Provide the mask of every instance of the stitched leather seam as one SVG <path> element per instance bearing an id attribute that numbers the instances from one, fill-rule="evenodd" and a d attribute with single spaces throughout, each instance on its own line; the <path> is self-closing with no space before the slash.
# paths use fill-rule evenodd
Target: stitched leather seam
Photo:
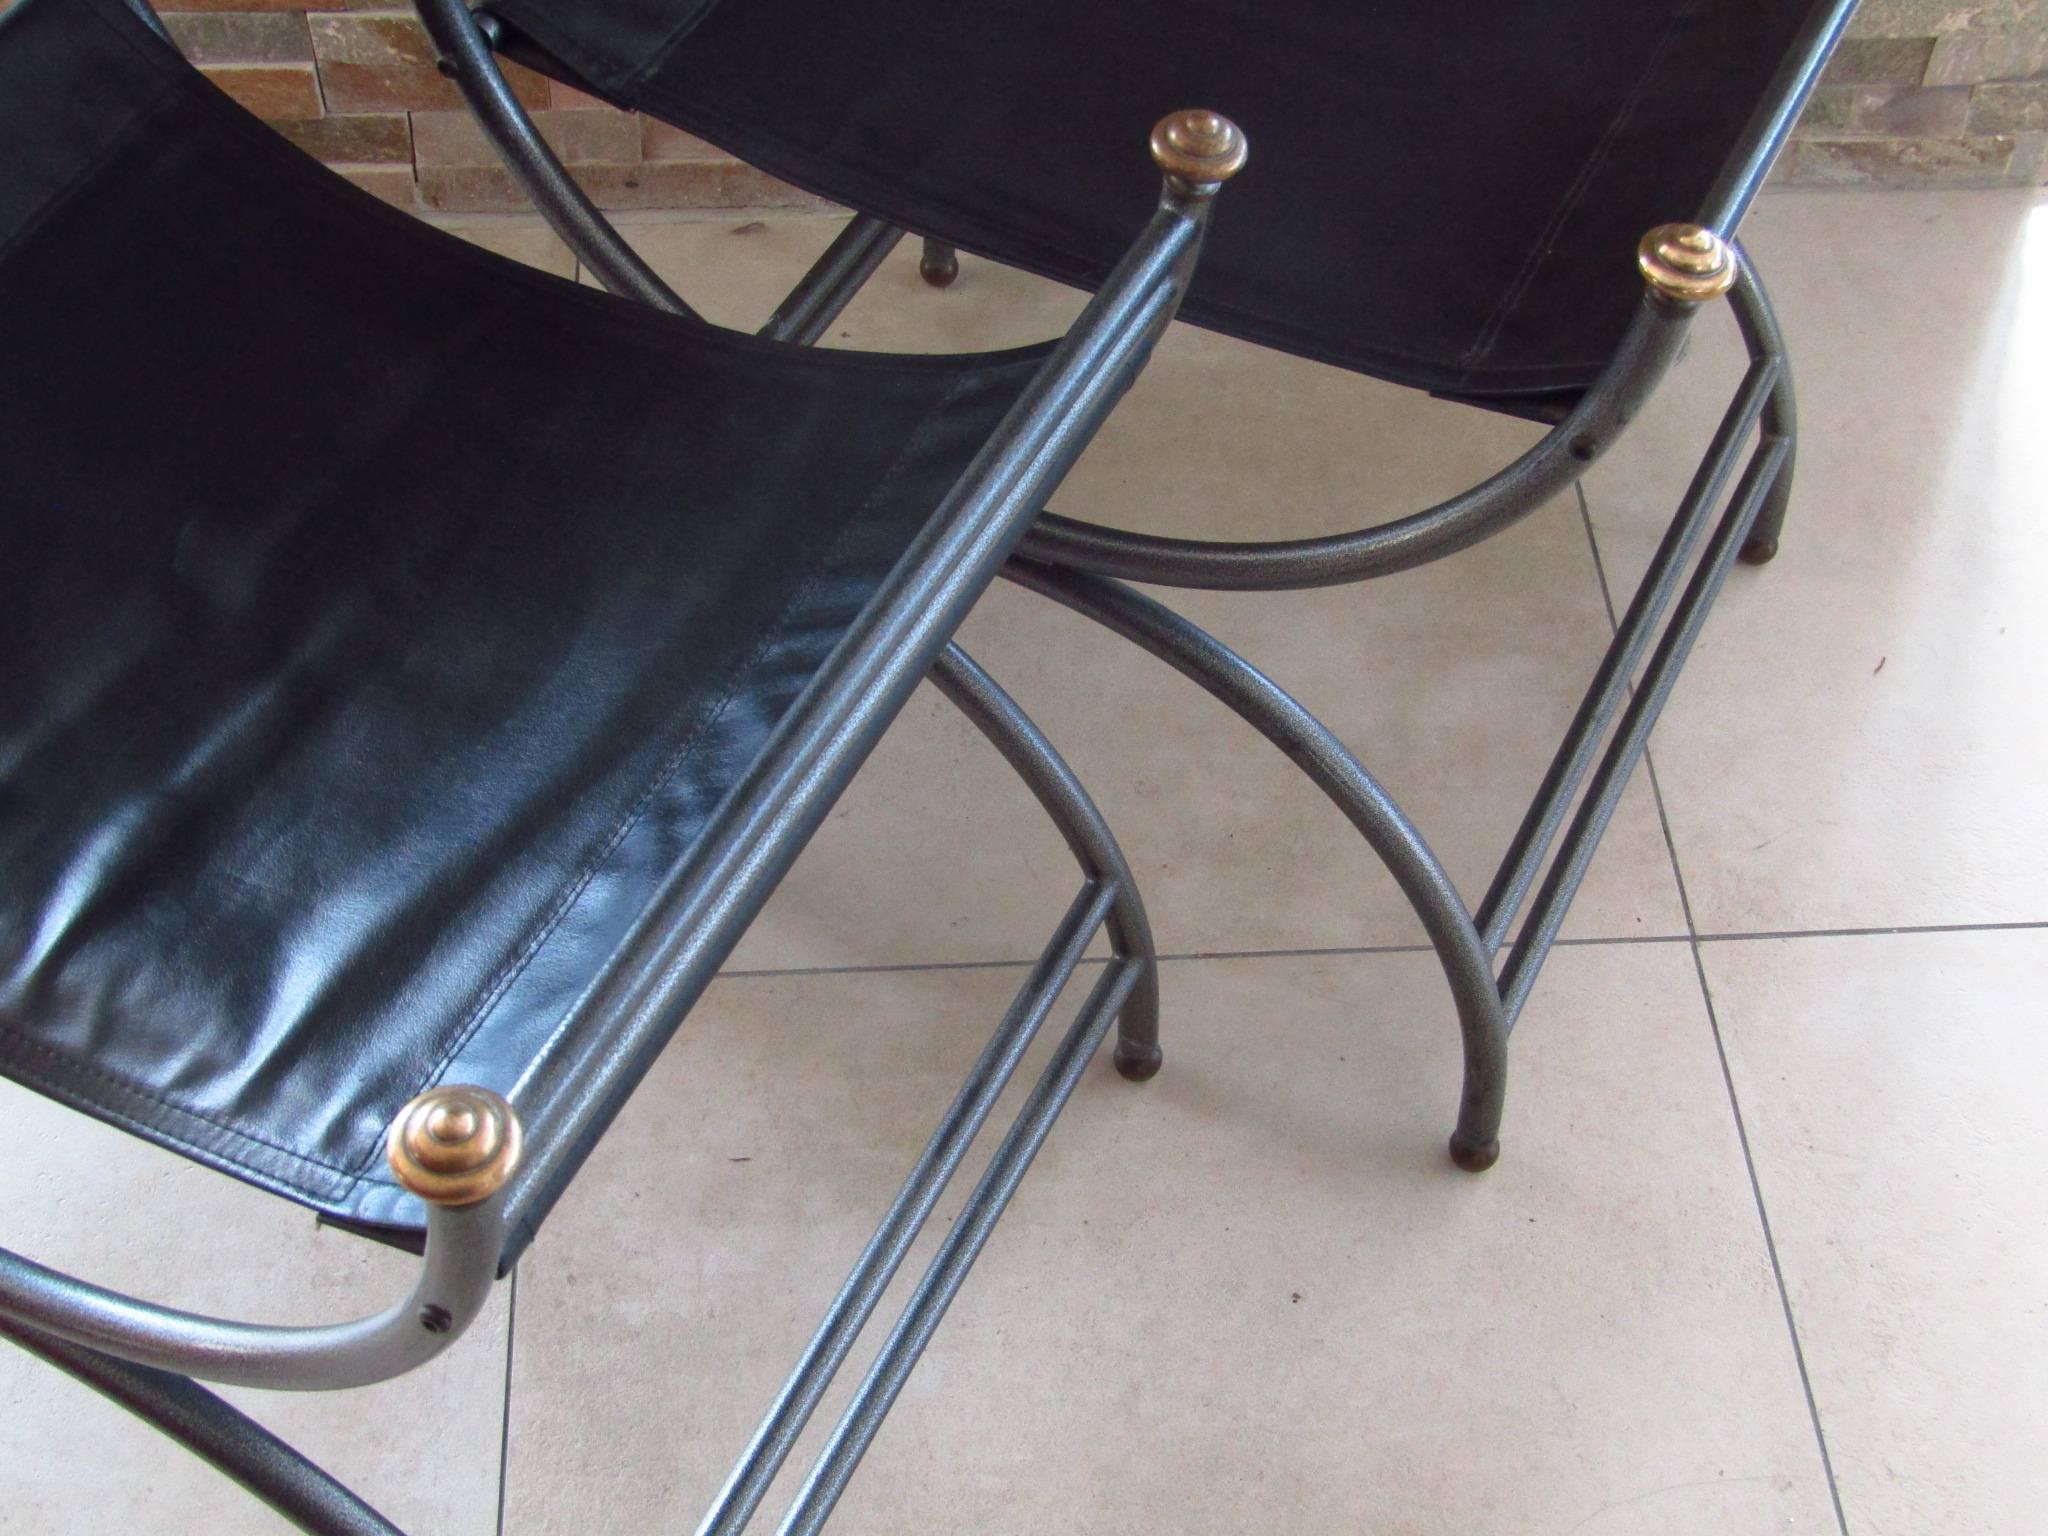
<path id="1" fill-rule="evenodd" d="M 143 131 L 168 112 L 174 102 L 173 94 L 167 87 L 137 112 L 108 145 L 86 163 L 73 177 L 54 193 L 0 245 L 0 265 L 25 248 L 35 234 L 75 199 L 98 174 L 128 151 Z"/>
<path id="2" fill-rule="evenodd" d="M 61 1091 L 65 1078 L 89 1078 L 125 1096 L 195 1123 L 229 1142 L 253 1145 L 295 1163 L 319 1169 L 346 1181 L 353 1177 L 353 1165 L 332 1163 L 270 1141 L 245 1130 L 216 1121 L 89 1062 L 74 1058 L 39 1040 L 10 1027 L 3 1032 L 16 1047 L 48 1057 L 56 1072 L 39 1072 L 23 1067 L 22 1080 L 32 1077 Z M 161 1136 L 206 1155 L 227 1156 L 231 1154 L 208 1146 L 204 1139 L 171 1131 L 133 1114 L 106 1110 L 97 1104 L 94 1108 L 152 1137 Z"/>
<path id="3" fill-rule="evenodd" d="M 1493 312 L 1459 363 L 1464 379 L 1489 356 L 1507 322 L 1530 290 L 1554 239 L 1584 199 L 1597 173 L 1611 158 L 1621 132 L 1634 115 L 1675 38 L 1681 12 L 1674 10 L 1669 16 L 1637 80 L 1542 231 L 1540 237 L 1533 241 L 1518 273 L 1502 295 Z"/>
<path id="4" fill-rule="evenodd" d="M 739 680 L 760 666 L 760 659 L 776 641 L 786 618 L 807 604 L 842 551 L 870 510 L 885 498 L 911 459 L 920 453 L 939 423 L 970 382 L 966 374 L 953 380 L 935 409 L 907 438 L 874 485 L 825 554 L 776 615 L 776 623 L 731 675 L 731 683 L 699 726 L 686 737 L 625 816 L 597 859 L 593 860 L 572 895 L 580 895 L 600 866 L 637 823 L 665 785 L 676 776 L 676 770 L 725 714 L 739 691 Z M 452 1064 L 483 1021 L 487 1008 L 479 1008 L 479 1014 L 434 1067 L 430 1082 Z M 573 1019 L 572 1011 L 547 1036 L 530 1060 L 530 1064 L 542 1062 L 557 1045 Z M 568 910 L 565 904 L 549 924 L 549 931 L 541 935 L 519 960 L 522 970 Z M 486 1000 L 496 1005 L 498 994 Z M 503 985 L 509 985 L 513 975 L 507 976 Z"/>
<path id="5" fill-rule="evenodd" d="M 740 693 L 744 678 L 755 671 L 765 653 L 780 640 L 788 616 L 806 606 L 853 533 L 889 491 L 967 386 L 970 375 L 955 379 L 935 410 L 909 435 L 822 559 L 778 612 L 777 620 L 729 675 L 726 686 L 714 702 L 699 712 L 699 722 L 686 732 L 597 853 L 593 855 L 522 952 L 486 985 L 467 1021 L 427 1074 L 420 1088 L 435 1083 L 462 1052 L 515 979 L 526 970 L 598 872 L 639 822 L 683 762 L 698 749 Z M 553 1049 L 574 1017 L 573 1010 L 551 1032 L 532 1058 L 537 1062 Z M 376 1148 L 356 1164 L 351 1190 L 376 1169 Z"/>

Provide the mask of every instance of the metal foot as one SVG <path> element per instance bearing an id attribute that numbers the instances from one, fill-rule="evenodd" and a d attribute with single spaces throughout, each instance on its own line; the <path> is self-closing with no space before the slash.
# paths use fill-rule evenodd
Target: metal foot
<path id="1" fill-rule="evenodd" d="M 960 273 L 956 250 L 952 246 L 929 238 L 923 238 L 919 267 L 920 274 L 926 283 L 936 288 L 943 289 L 950 286 Z"/>
<path id="2" fill-rule="evenodd" d="M 1144 1082 L 1156 1075 L 1163 1064 L 1163 1051 L 1156 1043 L 1148 1046 L 1119 1039 L 1113 1055 L 1114 1066 L 1120 1075 L 1131 1082 Z"/>
<path id="3" fill-rule="evenodd" d="M 1485 1172 L 1497 1162 L 1500 1154 L 1500 1143 L 1497 1137 L 1483 1138 L 1469 1137 L 1461 1130 L 1453 1134 L 1448 1144 L 1452 1161 L 1462 1170 L 1472 1173 Z"/>
<path id="4" fill-rule="evenodd" d="M 1749 540 L 1744 544 L 1739 557 L 1743 563 L 1755 566 L 1760 566 L 1768 563 L 1776 557 L 1780 546 L 1776 537 L 1757 537 Z"/>

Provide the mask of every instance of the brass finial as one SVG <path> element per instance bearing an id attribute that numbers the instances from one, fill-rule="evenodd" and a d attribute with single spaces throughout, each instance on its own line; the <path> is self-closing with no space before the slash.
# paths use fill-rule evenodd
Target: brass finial
<path id="1" fill-rule="evenodd" d="M 1236 124 L 1214 111 L 1191 109 L 1169 114 L 1154 127 L 1150 141 L 1152 157 L 1163 172 L 1191 186 L 1216 186 L 1242 170 L 1248 155 L 1248 140 Z"/>
<path id="2" fill-rule="evenodd" d="M 1736 261 L 1727 243 L 1711 229 L 1692 224 L 1673 223 L 1656 226 L 1643 237 L 1638 250 L 1638 267 L 1653 289 L 1667 299 L 1699 303 L 1724 295 L 1736 280 Z"/>
<path id="3" fill-rule="evenodd" d="M 515 1112 L 505 1098 L 477 1087 L 439 1086 L 420 1094 L 407 1105 L 392 1125 L 387 1140 L 387 1160 L 402 1187 L 429 1203 L 446 1206 L 473 1205 L 500 1190 L 519 1162 L 522 1132 Z"/>

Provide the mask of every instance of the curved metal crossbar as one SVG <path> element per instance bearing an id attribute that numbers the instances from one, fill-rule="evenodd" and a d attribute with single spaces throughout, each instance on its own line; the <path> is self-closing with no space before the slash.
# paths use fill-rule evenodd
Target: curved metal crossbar
<path id="1" fill-rule="evenodd" d="M 904 231 L 871 216 L 857 215 L 846 226 L 757 334 L 769 339 L 804 345 L 813 344 L 903 238 Z"/>
<path id="2" fill-rule="evenodd" d="M 1022 778 L 1061 833 L 1086 876 L 1111 886 L 1118 893 L 1106 919 L 1113 952 L 1135 964 L 1138 974 L 1122 1012 L 1114 1062 L 1120 1074 L 1134 1081 L 1148 1080 L 1160 1069 L 1158 968 L 1152 934 L 1134 876 L 1105 820 L 1081 783 L 1037 726 L 975 661 L 955 644 L 946 648 L 930 678 L 998 750 Z"/>
<path id="3" fill-rule="evenodd" d="M 467 1206 L 428 1205 L 426 1252 L 408 1297 L 376 1315 L 341 1324 L 295 1327 L 252 1324 L 199 1315 L 142 1300 L 84 1281 L 0 1248 L 0 1313 L 42 1333 L 141 1365 L 224 1384 L 285 1390 L 325 1390 L 366 1385 L 402 1374 L 430 1360 L 455 1341 L 480 1312 L 495 1278 L 505 1236 L 502 1197 L 496 1194 Z"/>
<path id="4" fill-rule="evenodd" d="M 1010 579 L 1102 624 L 1166 662 L 1215 695 L 1280 748 L 1345 814 L 1388 868 L 1425 927 L 1455 1000 L 1464 1048 L 1464 1085 L 1450 1151 L 1460 1166 L 1475 1171 L 1491 1166 L 1499 1154 L 1498 1135 L 1505 1093 L 1507 1028 L 1487 951 L 1470 914 L 1441 863 L 1397 804 L 1334 733 L 1288 693 L 1220 641 L 1159 602 L 1099 576 L 1014 558 L 1004 572 Z"/>
<path id="5" fill-rule="evenodd" d="M 1413 568 L 1464 549 L 1517 522 L 1576 481 L 1614 442 L 1654 389 L 1680 350 L 1694 308 L 1646 295 L 1612 362 L 1566 417 L 1517 459 L 1481 483 L 1432 507 L 1370 528 L 1342 534 L 1289 540 L 1208 541 L 1135 533 L 1045 513 L 1020 547 L 1027 558 L 1124 580 L 1188 588 L 1273 591 L 1347 584 Z"/>
<path id="6" fill-rule="evenodd" d="M 134 1364 L 49 1336 L 0 1314 L 0 1335 L 130 1411 L 236 1482 L 284 1518 L 305 1529 L 345 1536 L 403 1536 L 399 1529 L 338 1480 L 235 1407 L 187 1377 Z"/>
<path id="7" fill-rule="evenodd" d="M 632 297 L 667 312 L 693 316 L 695 312 L 639 257 L 587 196 L 544 140 L 502 73 L 493 54 L 498 23 L 486 13 L 472 13 L 463 0 L 418 0 L 416 9 L 440 57 L 442 72 L 449 77 L 549 223 L 609 291 Z"/>

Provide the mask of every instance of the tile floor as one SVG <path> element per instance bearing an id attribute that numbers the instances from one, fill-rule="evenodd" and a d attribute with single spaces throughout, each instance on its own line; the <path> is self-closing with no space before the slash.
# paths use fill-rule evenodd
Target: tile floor
<path id="1" fill-rule="evenodd" d="M 2038 1146 L 2048 980 L 2048 199 L 2026 194 L 1772 193 L 1747 229 L 1796 348 L 1805 428 L 1795 520 L 1777 565 L 1733 577 L 1517 1035 L 1503 1163 L 1474 1180 L 1441 1157 L 1457 1069 L 1451 1013 L 1411 915 L 1342 822 L 1275 753 L 1179 680 L 1018 590 L 992 592 L 964 638 L 1071 756 L 1132 855 L 1165 950 L 1168 1069 L 1144 1088 L 1091 1072 L 848 1494 L 834 1531 L 1300 1531 L 1539 1536 L 2035 1533 L 2048 1491 L 2048 1197 L 2019 1164 Z M 690 1529 L 1071 887 L 1062 845 L 972 732 L 922 694 L 870 765 L 482 1323 L 426 1375 L 343 1400 L 241 1395 L 410 1529 L 450 1535 Z M 1336 725 L 1409 809 L 1473 897 L 1533 784 L 1740 360 L 1729 321 L 1713 315 L 1651 411 L 1583 486 L 1479 550 L 1369 589 L 1280 598 L 1198 595 L 1185 605 Z M 1323 530 L 1399 512 L 1471 482 L 1532 437 L 1528 428 L 1181 330 L 1057 499 L 1061 509 L 1194 532 Z M 183 1304 L 274 1317 L 360 1306 L 399 1287 L 404 1263 L 7 1089 L 0 1090 L 0 1226 L 11 1246 Z M 272 1517 L 82 1389 L 0 1352 L 0 1532 L 271 1531 Z M 951 292 L 924 290 L 906 248 L 834 330 L 838 344 L 951 349 L 1041 338 L 1072 316 L 1074 296 L 970 260 Z M 834 230 L 826 219 L 647 221 L 634 237 L 714 318 L 754 324 Z M 569 256 L 534 223 L 478 223 L 471 238 L 568 274 Z"/>

